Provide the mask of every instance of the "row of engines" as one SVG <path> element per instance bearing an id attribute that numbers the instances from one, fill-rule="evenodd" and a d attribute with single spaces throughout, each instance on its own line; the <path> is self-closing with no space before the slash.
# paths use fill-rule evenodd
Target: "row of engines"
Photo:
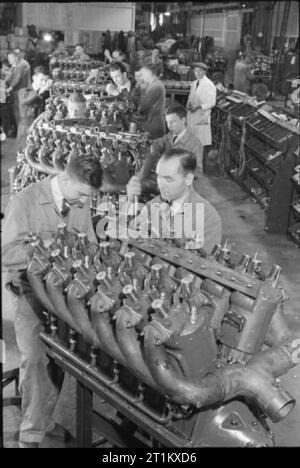
<path id="1" fill-rule="evenodd" d="M 83 83 L 75 80 L 74 77 L 68 77 L 70 78 L 64 77 L 66 78 L 55 81 L 52 86 L 52 93 L 55 95 L 62 95 L 67 96 L 73 92 L 79 92 L 85 94 L 93 94 L 100 95 L 104 93 L 107 84 L 107 80 L 103 80 L 102 82 L 98 83 Z"/>
<path id="2" fill-rule="evenodd" d="M 128 130 L 129 122 L 141 120 L 137 112 L 137 102 L 129 96 L 128 92 L 125 90 L 116 98 L 106 97 L 95 94 L 91 95 L 86 104 L 86 108 L 84 118 L 91 119 L 91 125 L 96 122 L 103 127 L 110 125 L 118 125 L 121 129 Z M 67 117 L 67 92 L 65 96 L 60 94 L 51 96 L 47 101 L 46 106 L 47 118 L 50 120 L 60 120 Z M 84 92 L 81 89 L 80 92 Z"/>
<path id="3" fill-rule="evenodd" d="M 299 338 L 288 329 L 282 314 L 283 298 L 277 286 L 280 267 L 274 266 L 262 280 L 255 260 L 243 254 L 238 266 L 226 264 L 226 247 L 218 246 L 208 258 L 176 248 L 171 241 L 146 240 L 130 241 L 109 240 L 98 244 L 89 242 L 85 233 L 74 234 L 67 231 L 66 225 L 60 225 L 51 243 L 46 246 L 38 235 L 31 239 L 33 255 L 27 270 L 28 279 L 38 299 L 52 318 L 52 336 L 56 336 L 58 324 L 63 322 L 68 330 L 68 339 L 64 338 L 64 346 L 74 353 L 80 353 L 80 342 L 84 342 L 91 351 L 83 356 L 87 362 L 86 366 L 96 368 L 99 373 L 105 375 L 111 392 L 131 401 L 137 409 L 182 438 L 184 442 L 194 446 L 219 445 L 233 445 L 264 446 L 273 444 L 272 437 L 262 415 L 278 422 L 294 408 L 295 400 L 280 384 L 279 377 L 299 362 Z"/>
<path id="4" fill-rule="evenodd" d="M 69 156 L 75 151 L 83 157 L 90 155 L 98 157 L 104 170 L 106 186 L 111 188 L 112 193 L 119 187 L 125 185 L 133 174 L 140 171 L 144 159 L 151 149 L 148 133 L 123 131 L 118 118 L 121 112 L 115 109 L 116 103 L 112 103 L 105 111 L 102 107 L 102 119 L 99 124 L 94 119 L 73 119 L 53 120 L 62 109 L 64 115 L 66 111 L 65 104 L 60 108 L 60 98 L 55 97 L 44 114 L 40 116 L 39 121 L 33 124 L 29 130 L 24 150 L 18 154 L 16 167 L 11 170 L 11 192 L 17 193 L 31 183 L 48 175 L 56 174 L 63 170 Z M 93 106 L 89 106 L 90 112 Z"/>
<path id="5" fill-rule="evenodd" d="M 84 61 L 78 59 L 74 59 L 70 58 L 58 58 L 54 60 L 52 58 L 52 63 L 57 67 L 61 68 L 63 70 L 71 69 L 84 70 L 89 70 L 101 67 L 102 68 L 104 67 L 104 63 L 98 60 L 91 59 Z"/>

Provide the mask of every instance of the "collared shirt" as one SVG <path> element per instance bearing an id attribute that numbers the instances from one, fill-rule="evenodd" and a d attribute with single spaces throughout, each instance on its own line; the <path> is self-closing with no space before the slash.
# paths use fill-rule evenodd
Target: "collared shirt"
<path id="1" fill-rule="evenodd" d="M 117 86 L 113 83 L 109 83 L 106 87 L 106 91 L 109 95 L 118 96 L 124 88 L 125 89 L 129 92 L 130 92 L 131 88 L 131 84 L 130 80 L 126 80 L 125 84 Z"/>
<path id="2" fill-rule="evenodd" d="M 175 144 L 179 142 L 184 136 L 187 131 L 187 127 L 185 127 L 182 132 L 181 132 L 177 135 L 173 136 L 173 144 Z"/>
<path id="3" fill-rule="evenodd" d="M 182 197 L 174 202 L 171 206 L 162 199 L 160 195 L 154 198 L 145 205 L 136 219 L 134 219 L 128 227 L 134 231 L 129 231 L 129 234 L 140 235 L 141 238 L 150 236 L 154 238 L 169 238 L 174 237 L 177 243 L 188 248 L 203 248 L 209 255 L 215 245 L 220 243 L 222 238 L 222 228 L 221 219 L 217 211 L 207 200 L 203 198 L 195 191 L 193 187 L 190 187 L 189 191 Z M 197 247 L 192 247 L 192 241 L 197 238 Z M 138 226 L 137 231 L 135 226 Z M 189 242 L 189 247 L 186 246 Z"/>
<path id="4" fill-rule="evenodd" d="M 131 83 L 128 79 L 128 81 L 126 81 L 126 83 L 117 87 L 117 89 L 119 93 L 124 89 L 125 89 L 129 92 L 131 88 Z"/>
<path id="5" fill-rule="evenodd" d="M 61 212 L 62 208 L 63 200 L 64 198 L 58 183 L 58 179 L 57 176 L 56 176 L 51 179 L 51 188 L 54 200 L 59 212 Z"/>
<path id="6" fill-rule="evenodd" d="M 179 198 L 175 200 L 174 199 L 170 205 L 170 213 L 173 215 L 177 214 L 183 211 L 184 209 L 184 203 L 187 202 L 187 201 L 189 197 L 189 191 L 188 191 L 185 193 Z"/>
<path id="7" fill-rule="evenodd" d="M 165 135 L 153 141 L 153 154 L 149 154 L 146 158 L 144 162 L 142 171 L 143 175 L 143 180 L 147 180 L 152 170 L 156 168 L 157 163 L 162 154 L 172 148 L 181 148 L 191 152 L 196 155 L 197 161 L 197 168 L 202 172 L 203 147 L 199 139 L 194 136 L 192 132 L 187 128 L 182 132 L 178 135 L 174 144 L 173 139 L 173 135 L 169 132 Z"/>
<path id="8" fill-rule="evenodd" d="M 30 67 L 29 63 L 25 60 L 21 59 L 11 68 L 11 72 L 7 79 L 8 84 L 12 89 L 15 94 L 18 91 L 23 88 L 31 87 L 31 76 Z"/>

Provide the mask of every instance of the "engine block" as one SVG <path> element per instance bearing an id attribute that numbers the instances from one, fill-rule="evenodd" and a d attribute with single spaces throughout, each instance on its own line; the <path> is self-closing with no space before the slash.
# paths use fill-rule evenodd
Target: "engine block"
<path id="1" fill-rule="evenodd" d="M 29 129 L 25 149 L 17 155 L 17 165 L 11 175 L 11 193 L 17 193 L 31 183 L 47 176 L 56 174 L 64 169 L 67 159 L 72 152 L 79 153 L 83 158 L 87 155 L 96 155 L 99 159 L 103 168 L 107 191 L 112 192 L 117 192 L 124 187 L 133 174 L 140 172 L 143 161 L 151 149 L 149 137 L 147 133 L 139 131 L 125 131 L 119 118 L 121 110 L 116 110 L 117 103 L 113 102 L 106 106 L 102 105 L 102 111 L 95 106 L 97 116 L 101 115 L 100 122 L 92 118 L 80 119 L 72 119 L 52 120 L 59 112 L 61 117 L 66 115 L 64 103 L 59 104 L 61 98 L 56 97 L 52 102 L 52 107 L 45 112 Z M 92 104 L 88 110 L 92 112 Z M 55 113 L 53 117 L 52 109 Z"/>
<path id="2" fill-rule="evenodd" d="M 146 240 L 108 240 L 96 244 L 90 243 L 84 233 L 74 234 L 67 231 L 65 225 L 61 225 L 48 247 L 38 235 L 33 236 L 31 244 L 33 254 L 27 270 L 28 279 L 37 297 L 47 311 L 50 325 L 42 337 L 45 343 L 99 384 L 109 400 L 139 421 L 141 430 L 149 434 L 149 446 L 153 437 L 164 446 L 271 446 L 275 443 L 266 422 L 266 416 L 275 422 L 284 418 L 294 408 L 295 400 L 281 385 L 279 377 L 299 362 L 299 338 L 287 326 L 282 314 L 284 297 L 278 284 L 281 267 L 274 265 L 268 275 L 264 273 L 260 260 L 245 253 L 235 265 L 227 245 L 216 247 L 208 258 L 176 247 L 172 241 Z"/>

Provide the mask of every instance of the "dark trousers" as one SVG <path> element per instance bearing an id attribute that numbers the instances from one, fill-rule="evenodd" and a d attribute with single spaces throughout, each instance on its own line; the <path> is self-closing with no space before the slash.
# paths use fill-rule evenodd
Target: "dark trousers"
<path id="1" fill-rule="evenodd" d="M 38 335 L 43 329 L 42 323 L 40 319 L 42 315 L 42 308 L 33 294 L 23 294 L 17 298 L 15 318 L 15 328 L 17 345 L 21 355 L 19 388 L 22 398 L 22 419 L 20 425 L 19 441 L 24 442 L 35 442 L 40 443 L 44 437 L 47 430 L 51 430 L 54 426 L 55 422 L 53 416 L 62 383 L 58 386 L 53 376 L 55 376 L 57 371 L 56 365 L 47 357 L 45 346 Z"/>
<path id="2" fill-rule="evenodd" d="M 12 104 L 8 102 L 6 103 L 1 103 L 0 111 L 1 117 L 1 126 L 6 134 L 11 129 L 13 125 L 14 119 L 12 112 Z"/>
<path id="3" fill-rule="evenodd" d="M 212 145 L 207 145 L 203 147 L 203 173 L 208 173 L 208 154 L 210 150 L 212 147 Z"/>

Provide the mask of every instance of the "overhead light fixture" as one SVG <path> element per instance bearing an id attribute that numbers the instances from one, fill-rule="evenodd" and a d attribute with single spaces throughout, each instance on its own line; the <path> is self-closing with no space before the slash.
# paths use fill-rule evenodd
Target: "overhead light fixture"
<path id="1" fill-rule="evenodd" d="M 46 42 L 51 42 L 52 40 L 53 39 L 51 34 L 49 33 L 44 33 L 43 36 L 43 40 Z"/>
<path id="2" fill-rule="evenodd" d="M 155 14 L 152 12 L 150 12 L 150 23 L 151 31 L 153 31 L 154 30 L 156 25 L 156 21 Z"/>
<path id="3" fill-rule="evenodd" d="M 164 13 L 165 16 L 170 16 L 171 15 L 170 11 L 170 7 L 168 6 L 167 5 L 166 10 Z"/>

